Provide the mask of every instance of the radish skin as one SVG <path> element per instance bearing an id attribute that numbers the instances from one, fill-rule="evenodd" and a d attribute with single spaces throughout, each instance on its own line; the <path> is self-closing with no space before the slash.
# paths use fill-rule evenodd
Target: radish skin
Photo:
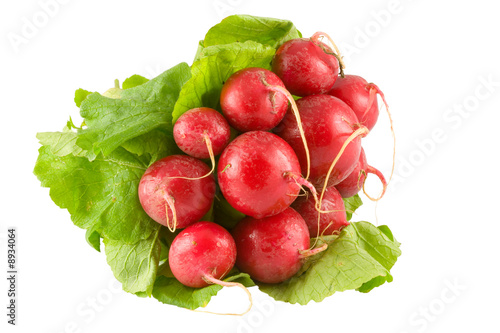
<path id="1" fill-rule="evenodd" d="M 321 235 L 330 235 L 338 233 L 341 229 L 349 224 L 346 218 L 345 206 L 342 197 L 335 187 L 328 187 L 325 192 L 321 204 L 322 214 L 316 210 L 316 203 L 313 197 L 299 197 L 291 206 L 302 216 L 308 227 L 311 237 L 317 237 Z"/>
<path id="2" fill-rule="evenodd" d="M 377 90 L 372 86 L 362 77 L 354 75 L 345 75 L 345 77 L 339 77 L 328 94 L 336 97 L 340 99 L 350 106 L 358 118 L 359 122 L 370 130 L 375 126 L 379 115 L 379 108 L 376 96 Z"/>
<path id="3" fill-rule="evenodd" d="M 387 187 L 387 183 L 382 173 L 378 170 L 373 167 L 368 165 L 364 149 L 362 149 L 359 160 L 355 168 L 351 174 L 344 180 L 340 183 L 335 186 L 343 198 L 347 198 L 353 196 L 359 192 L 364 186 L 367 174 L 370 173 L 375 174 L 380 180 L 384 189 L 378 199 L 374 199 L 370 197 L 373 201 L 379 200 L 385 193 Z"/>
<path id="4" fill-rule="evenodd" d="M 211 171 L 205 163 L 191 156 L 179 155 L 171 155 L 155 162 L 145 172 L 140 181 L 138 191 L 140 203 L 147 214 L 154 220 L 172 230 L 179 228 L 184 228 L 202 218 L 209 210 L 214 199 L 216 186 L 213 175 L 201 178 Z M 185 178 L 200 178 L 194 180 Z"/>
<path id="5" fill-rule="evenodd" d="M 301 178 L 301 170 L 299 162 L 292 148 L 283 140 L 272 133 L 260 131 L 251 131 L 240 135 L 226 147 L 219 160 L 217 173 L 220 188 L 225 198 L 232 206 L 243 214 L 258 218 L 275 215 L 286 209 L 297 197 L 301 188 L 296 179 Z"/>
<path id="6" fill-rule="evenodd" d="M 214 157 L 219 155 L 227 145 L 230 139 L 230 128 L 228 123 L 220 113 L 213 109 L 204 107 L 200 107 L 189 110 L 179 117 L 175 124 L 173 129 L 174 139 L 179 148 L 185 153 L 196 158 L 205 159 L 211 157 L 210 149 L 212 149 Z M 210 148 L 206 147 L 208 146 L 207 138 L 210 142 Z"/>
<path id="7" fill-rule="evenodd" d="M 237 248 L 237 256 L 236 265 L 240 270 L 249 274 L 254 279 L 266 283 L 278 283 L 286 280 L 291 277 L 302 267 L 304 254 L 309 247 L 309 231 L 303 218 L 293 208 L 288 208 L 279 214 L 269 217 L 258 219 L 247 217 L 238 223 L 232 231 Z"/>
<path id="8" fill-rule="evenodd" d="M 269 89 L 268 86 L 278 86 L 284 88 L 284 84 L 278 76 L 269 70 L 251 67 L 243 69 L 231 75 L 227 81 L 223 85 L 220 98 L 221 108 L 224 115 L 232 127 L 242 132 L 261 130 L 265 131 L 273 128 L 281 121 L 287 111 L 288 103 L 287 97 L 283 94 Z"/>
<path id="9" fill-rule="evenodd" d="M 316 186 L 322 186 L 328 171 L 333 161 L 336 157 L 347 138 L 359 128 L 357 117 L 347 104 L 335 97 L 328 95 L 315 95 L 302 98 L 296 101 L 310 154 L 310 182 Z M 298 130 L 296 120 L 292 113 L 288 112 L 282 121 L 273 131 L 287 142 L 294 150 L 303 169 L 307 166 L 307 158 L 302 139 Z M 361 138 L 358 137 L 348 144 L 344 152 L 337 162 L 328 181 L 327 187 L 338 184 L 352 172 L 358 160 L 361 149 Z"/>
<path id="10" fill-rule="evenodd" d="M 339 74 L 340 65 L 338 60 L 329 46 L 315 39 L 301 38 L 290 40 L 281 45 L 278 49 L 272 61 L 272 69 L 281 79 L 290 93 L 299 96 L 306 96 L 326 93 L 332 88 Z"/>
<path id="11" fill-rule="evenodd" d="M 212 222 L 201 221 L 190 226 L 179 233 L 175 238 L 169 250 L 169 265 L 176 279 L 184 285 L 195 288 L 199 288 L 204 287 L 212 283 L 206 276 L 210 276 L 216 279 L 221 279 L 233 268 L 236 258 L 236 246 L 234 241 L 229 232 L 222 227 Z"/>

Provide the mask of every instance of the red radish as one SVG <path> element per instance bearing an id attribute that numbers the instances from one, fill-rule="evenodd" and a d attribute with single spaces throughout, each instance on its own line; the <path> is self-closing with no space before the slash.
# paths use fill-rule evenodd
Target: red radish
<path id="1" fill-rule="evenodd" d="M 222 89 L 220 100 L 222 111 L 232 126 L 237 129 L 243 132 L 258 130 L 270 130 L 276 126 L 283 118 L 287 111 L 288 106 L 288 102 L 290 102 L 292 110 L 297 120 L 298 129 L 302 139 L 306 156 L 306 179 L 309 174 L 309 153 L 298 111 L 293 97 L 288 90 L 286 90 L 283 83 L 280 78 L 270 71 L 262 68 L 245 68 L 233 74 L 225 83 Z"/>
<path id="2" fill-rule="evenodd" d="M 220 98 L 221 108 L 224 115 L 230 124 L 236 129 L 242 132 L 257 130 L 270 130 L 278 124 L 286 113 L 288 105 L 288 100 L 286 96 L 268 88 L 270 86 L 276 86 L 285 87 L 283 83 L 277 75 L 270 71 L 262 68 L 245 68 L 231 75 L 227 81 L 223 85 Z"/>
<path id="3" fill-rule="evenodd" d="M 184 285 L 195 288 L 200 288 L 212 283 L 213 278 L 217 280 L 221 279 L 233 268 L 236 258 L 236 245 L 230 233 L 216 223 L 202 221 L 194 224 L 181 231 L 175 238 L 169 250 L 169 265 L 175 278 Z"/>
<path id="4" fill-rule="evenodd" d="M 321 213 L 316 210 L 316 203 L 313 197 L 300 197 L 291 205 L 304 219 L 308 227 L 311 237 L 317 237 L 321 235 L 331 235 L 336 233 L 349 224 L 346 218 L 346 213 L 344 203 L 340 194 L 335 187 L 327 187 L 321 202 L 321 210 L 325 213 Z"/>
<path id="5" fill-rule="evenodd" d="M 220 157 L 218 165 L 218 179 L 220 188 L 224 196 L 231 206 L 244 214 L 259 218 L 275 215 L 286 209 L 296 198 L 300 189 L 299 183 L 307 186 L 311 186 L 300 177 L 301 171 L 299 163 L 293 150 L 287 143 L 277 136 L 271 133 L 262 131 L 251 131 L 240 135 L 228 145 Z"/>
<path id="6" fill-rule="evenodd" d="M 169 266 L 175 278 L 184 285 L 193 288 L 201 288 L 211 284 L 217 284 L 223 286 L 231 287 L 236 286 L 242 288 L 248 295 L 250 302 L 248 309 L 242 314 L 228 313 L 232 315 L 242 315 L 250 311 L 252 304 L 252 297 L 247 288 L 241 284 L 236 282 L 228 282 L 220 280 L 233 268 L 236 258 L 236 246 L 234 240 L 229 232 L 219 225 L 212 222 L 201 221 L 194 224 L 185 229 L 176 236 L 169 249 L 168 258 Z"/>
<path id="7" fill-rule="evenodd" d="M 343 198 L 347 198 L 353 196 L 358 193 L 363 186 L 366 179 L 367 173 L 371 173 L 376 175 L 379 178 L 383 185 L 383 191 L 379 198 L 380 199 L 384 194 L 386 190 L 387 183 L 382 173 L 378 170 L 368 165 L 365 153 L 362 147 L 360 156 L 355 168 L 347 178 L 340 183 L 335 186 L 336 188 Z M 369 196 L 367 195 L 370 199 L 375 200 Z"/>
<path id="8" fill-rule="evenodd" d="M 320 41 L 319 38 L 327 35 L 323 33 L 317 33 L 310 38 L 303 38 L 293 39 L 286 42 L 279 47 L 272 61 L 272 69 L 281 79 L 289 91 L 293 94 L 299 96 L 305 96 L 326 93 L 332 88 L 338 76 L 343 64 L 338 62 L 340 58 L 337 48 L 337 54 L 334 53 L 330 47 Z"/>
<path id="9" fill-rule="evenodd" d="M 389 181 L 392 177 L 394 171 L 395 151 L 396 139 L 393 128 L 392 118 L 384 95 L 380 89 L 374 83 L 369 83 L 361 77 L 354 75 L 347 75 L 343 78 L 339 78 L 331 89 L 328 94 L 339 98 L 349 105 L 357 116 L 359 121 L 370 130 L 375 126 L 379 113 L 377 98 L 377 94 L 379 94 L 386 108 L 390 123 L 394 143 L 393 154 L 393 164 Z M 366 194 L 370 199 L 375 201 L 380 199 L 384 195 L 387 184 L 382 174 L 377 170 L 366 164 L 366 158 L 363 153 L 359 163 L 362 163 L 361 159 L 364 158 L 363 166 L 358 166 L 356 172 L 352 174 L 352 177 L 343 184 L 339 184 L 337 188 L 341 193 L 343 197 L 349 197 L 356 194 L 364 184 L 364 180 L 367 172 L 376 174 L 381 180 L 384 186 L 383 191 L 379 198 L 375 199 Z M 360 172 L 364 173 L 361 176 Z"/>
<path id="10" fill-rule="evenodd" d="M 310 244 L 308 228 L 302 217 L 293 208 L 288 208 L 279 214 L 269 217 L 258 219 L 247 217 L 240 221 L 232 231 L 237 248 L 236 266 L 242 271 L 247 273 L 254 279 L 264 283 L 279 283 L 293 276 L 303 265 L 302 259 L 306 256 L 301 252 L 307 252 Z"/>
<path id="11" fill-rule="evenodd" d="M 334 161 L 336 162 L 326 185 L 330 186 L 338 184 L 352 172 L 358 160 L 361 149 L 361 139 L 358 135 L 367 133 L 366 128 L 358 124 L 357 118 L 349 106 L 337 98 L 329 95 L 314 95 L 299 99 L 297 103 L 311 157 L 310 181 L 317 186 L 322 185 L 327 177 L 329 169 Z M 303 144 L 297 127 L 297 123 L 292 113 L 288 112 L 282 122 L 273 131 L 290 144 L 296 153 L 303 169 L 307 162 Z M 335 161 L 341 151 L 344 144 L 348 139 L 352 141 L 346 146 L 339 159 Z"/>
<path id="12" fill-rule="evenodd" d="M 211 175 L 201 178 L 210 171 L 209 167 L 201 161 L 193 157 L 182 155 L 171 155 L 155 162 L 148 168 L 140 180 L 138 193 L 140 202 L 144 210 L 153 220 L 174 230 L 178 228 L 184 228 L 197 221 L 209 211 L 215 195 L 215 178 Z M 184 177 L 200 178 L 201 179 L 184 179 Z"/>
<path id="13" fill-rule="evenodd" d="M 173 129 L 174 139 L 179 148 L 188 155 L 201 159 L 205 159 L 211 157 L 210 149 L 214 150 L 212 155 L 216 156 L 220 154 L 229 142 L 230 136 L 230 128 L 228 123 L 220 113 L 213 109 L 205 107 L 200 107 L 189 110 L 179 117 L 175 124 Z"/>
<path id="14" fill-rule="evenodd" d="M 342 100 L 351 107 L 361 124 L 365 125 L 371 131 L 378 119 L 379 111 L 376 95 L 379 91 L 378 87 L 372 83 L 368 83 L 366 80 L 359 76 L 353 75 L 345 75 L 345 77 L 339 77 L 333 86 L 333 88 L 327 93 Z"/>

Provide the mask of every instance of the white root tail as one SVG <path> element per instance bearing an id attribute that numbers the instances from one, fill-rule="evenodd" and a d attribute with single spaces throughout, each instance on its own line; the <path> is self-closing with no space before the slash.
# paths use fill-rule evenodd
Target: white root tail
<path id="1" fill-rule="evenodd" d="M 215 158 L 212 145 L 211 140 L 206 132 L 204 134 L 203 132 L 203 137 L 208 150 L 212 166 L 210 171 L 206 174 L 200 177 L 189 177 L 177 176 L 169 177 L 166 179 L 177 179 L 194 180 L 198 180 L 207 177 L 213 173 L 215 169 Z"/>
<path id="2" fill-rule="evenodd" d="M 244 315 L 250 311 L 253 305 L 252 295 L 246 287 L 240 283 L 223 281 L 215 278 L 211 275 L 210 274 L 206 274 L 203 278 L 207 283 L 210 283 L 220 285 L 226 287 L 238 287 L 244 290 L 248 297 L 250 302 L 249 307 L 242 313 L 219 313 L 207 311 L 199 310 L 193 310 L 193 311 L 213 314 L 220 315 L 243 316 Z"/>
<path id="3" fill-rule="evenodd" d="M 166 212 L 166 221 L 167 227 L 172 233 L 176 231 L 177 225 L 177 217 L 174 202 L 168 193 L 164 193 L 164 198 L 166 202 L 166 208 L 165 206 Z M 172 212 L 173 218 L 173 225 L 171 228 L 170 224 L 170 220 L 168 211 L 169 207 Z"/>
<path id="4" fill-rule="evenodd" d="M 302 258 L 306 258 L 314 255 L 321 252 L 325 251 L 328 247 L 328 246 L 325 242 L 324 244 L 317 248 L 303 250 L 299 250 L 299 257 Z"/>
<path id="5" fill-rule="evenodd" d="M 363 191 L 364 193 L 370 200 L 375 201 L 379 201 L 384 195 L 386 191 L 388 185 L 382 173 L 378 170 L 368 165 L 367 168 L 366 172 L 374 174 L 379 178 L 382 183 L 383 187 L 381 194 L 376 198 L 371 197 L 366 191 L 365 188 L 366 176 L 363 184 Z"/>
<path id="6" fill-rule="evenodd" d="M 386 186 L 389 184 L 392 179 L 394 173 L 395 165 L 396 143 L 396 137 L 393 125 L 393 121 L 392 118 L 387 101 L 386 102 L 385 96 L 378 86 L 373 83 L 369 83 L 367 86 L 368 89 L 370 89 L 370 98 L 371 100 L 372 91 L 373 91 L 379 94 L 384 104 L 389 118 L 391 131 L 393 138 L 393 160 L 392 164 L 391 173 Z M 369 104 L 369 108 L 371 107 Z"/>
<path id="7" fill-rule="evenodd" d="M 316 245 L 319 234 L 320 219 L 322 211 L 321 208 L 321 202 L 323 201 L 324 193 L 325 193 L 330 176 L 336 164 L 344 152 L 347 147 L 347 145 L 357 137 L 361 135 L 362 136 L 366 136 L 370 131 L 364 126 L 362 126 L 359 128 L 350 135 L 344 143 L 337 155 L 333 161 L 327 173 L 319 199 L 316 203 L 316 207 L 315 208 L 318 212 L 318 218 L 317 223 L 318 229 L 315 242 L 312 247 Z"/>
<path id="8" fill-rule="evenodd" d="M 293 97 L 288 90 L 280 86 L 270 85 L 263 79 L 262 81 L 267 88 L 272 91 L 277 92 L 284 94 L 287 98 L 291 105 L 292 110 L 296 119 L 300 135 L 304 146 L 306 157 L 307 166 L 307 170 L 305 179 L 308 180 L 310 173 L 310 155 L 309 150 L 305 136 L 305 132 L 304 132 L 298 108 Z"/>
<path id="9" fill-rule="evenodd" d="M 327 34 L 323 32 L 317 32 L 310 38 L 314 41 L 319 41 L 317 40 L 321 37 L 326 37 L 333 47 L 336 53 L 341 69 L 343 69 L 345 68 L 345 64 L 343 60 L 343 58 L 338 47 L 336 45 L 331 37 Z"/>

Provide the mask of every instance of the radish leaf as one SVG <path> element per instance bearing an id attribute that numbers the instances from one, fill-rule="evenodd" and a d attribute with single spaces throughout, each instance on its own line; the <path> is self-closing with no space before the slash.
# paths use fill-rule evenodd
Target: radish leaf
<path id="1" fill-rule="evenodd" d="M 86 234 L 85 236 L 87 241 L 89 245 L 99 252 L 100 252 L 100 243 L 101 237 L 98 231 L 97 230 L 98 226 L 94 225 L 94 226 L 86 230 Z"/>
<path id="2" fill-rule="evenodd" d="M 146 78 L 136 74 L 124 80 L 123 84 L 122 85 L 122 89 L 124 90 L 136 87 L 137 86 L 141 85 L 149 81 L 150 80 Z"/>
<path id="3" fill-rule="evenodd" d="M 344 203 L 346 211 L 346 215 L 347 221 L 350 221 L 354 212 L 363 204 L 361 199 L 358 194 L 348 198 L 343 198 Z"/>
<path id="4" fill-rule="evenodd" d="M 253 41 L 276 48 L 288 40 L 303 37 L 291 21 L 246 15 L 233 15 L 225 18 L 221 22 L 210 29 L 206 35 L 204 41 L 204 47 L 223 44 L 227 44 L 237 42 Z"/>
<path id="5" fill-rule="evenodd" d="M 52 146 L 57 147 L 58 135 L 50 135 L 54 142 L 43 141 L 45 145 L 40 148 L 34 172 L 43 187 L 49 187 L 52 200 L 60 207 L 68 210 L 74 224 L 81 228 L 91 228 L 98 225 L 97 230 L 103 237 L 133 243 L 146 238 L 157 228 L 157 224 L 144 212 L 139 201 L 137 190 L 140 179 L 149 164 L 149 160 L 146 156 L 140 157 L 120 147 L 104 158 L 101 153 L 91 162 L 84 156 L 69 154 L 60 157 L 51 151 Z M 78 151 L 73 142 L 73 146 L 65 146 L 65 151 Z M 44 140 L 48 140 L 49 135 L 45 134 Z"/>
<path id="6" fill-rule="evenodd" d="M 277 300 L 305 305 L 312 300 L 318 302 L 338 291 L 357 289 L 366 292 L 386 282 L 392 282 L 392 277 L 389 272 L 401 253 L 399 248 L 400 243 L 393 239 L 391 240 L 382 230 L 367 222 L 353 222 L 342 230 L 341 234 L 333 242 L 329 243 L 328 249 L 311 258 L 311 262 L 307 263 L 307 269 L 301 271 L 293 277 L 279 284 L 264 284 L 258 283 L 260 290 Z"/>
<path id="7" fill-rule="evenodd" d="M 169 304 L 193 310 L 201 307 L 205 307 L 209 302 L 212 296 L 215 296 L 222 287 L 218 285 L 212 285 L 202 288 L 193 288 L 182 285 L 178 280 L 168 274 L 168 269 L 166 275 L 159 275 L 155 283 L 152 295 L 159 301 L 166 304 Z M 238 282 L 247 287 L 250 287 L 255 285 L 248 275 L 244 273 L 236 273 L 224 279 L 224 281 L 233 281 Z"/>
<path id="8" fill-rule="evenodd" d="M 121 91 L 120 98 L 116 99 L 106 97 L 97 93 L 90 94 L 81 104 L 80 114 L 84 118 L 87 128 L 80 131 L 77 143 L 80 147 L 93 152 L 97 155 L 101 152 L 106 156 L 125 142 L 138 136 L 147 133 L 156 128 L 163 128 L 168 131 L 172 132 L 172 111 L 182 86 L 190 77 L 189 67 L 186 63 L 182 63 L 162 73 L 154 79 L 139 86 Z"/>
<path id="9" fill-rule="evenodd" d="M 133 244 L 129 244 L 118 240 L 114 240 L 104 239 L 106 258 L 117 280 L 121 282 L 123 290 L 132 293 L 136 293 L 143 292 L 150 296 L 153 289 L 153 285 L 156 277 L 161 250 L 161 244 L 159 238 L 160 228 L 158 224 L 156 232 L 152 233 L 149 238 L 145 239 Z"/>

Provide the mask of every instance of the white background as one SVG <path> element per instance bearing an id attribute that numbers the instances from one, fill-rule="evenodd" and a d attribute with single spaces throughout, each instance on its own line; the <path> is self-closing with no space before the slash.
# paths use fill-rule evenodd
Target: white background
<path id="1" fill-rule="evenodd" d="M 6 252 L 5 237 L 7 226 L 18 227 L 19 272 L 18 327 L 6 325 L 7 286 L 4 273 L 0 273 L 0 330 L 11 332 L 143 332 L 155 330 L 177 332 L 297 332 L 301 331 L 372 332 L 499 332 L 500 291 L 498 287 L 499 221 L 498 132 L 500 97 L 500 58 L 498 9 L 491 0 L 461 1 L 400 0 L 350 1 L 274 1 L 226 0 L 188 1 L 59 1 L 48 19 L 41 4 L 50 0 L 2 1 L 0 9 L 2 59 L 0 63 L 1 129 L 1 225 L 0 268 L 5 273 Z M 198 42 L 209 28 L 233 12 L 292 20 L 306 37 L 319 30 L 329 33 L 345 50 L 347 73 L 358 74 L 378 84 L 385 93 L 391 108 L 398 142 L 396 172 L 388 194 L 377 206 L 378 224 L 388 224 L 401 244 L 403 253 L 392 271 L 395 281 L 365 294 L 352 291 L 335 294 L 321 302 L 301 306 L 275 302 L 257 290 L 252 290 L 256 306 L 244 317 L 220 316 L 192 312 L 118 291 L 104 255 L 86 245 L 83 230 L 73 226 L 67 212 L 58 208 L 32 173 L 39 146 L 35 137 L 36 132 L 60 130 L 70 115 L 78 120 L 78 110 L 72 101 L 76 88 L 103 92 L 112 86 L 115 78 L 122 80 L 135 73 L 151 78 L 182 61 L 191 64 Z M 392 146 L 386 113 L 381 113 L 378 125 L 363 143 L 370 163 L 389 175 Z M 247 305 L 246 296 L 239 290 L 222 290 L 209 306 L 212 311 L 242 311 Z M 376 222 L 375 205 L 363 196 L 365 204 L 354 219 Z M 39 24 L 37 30 L 22 34 L 26 22 Z M 15 35 L 26 39 L 16 47 L 8 39 Z M 379 184 L 372 179 L 368 190 L 377 193 Z"/>

